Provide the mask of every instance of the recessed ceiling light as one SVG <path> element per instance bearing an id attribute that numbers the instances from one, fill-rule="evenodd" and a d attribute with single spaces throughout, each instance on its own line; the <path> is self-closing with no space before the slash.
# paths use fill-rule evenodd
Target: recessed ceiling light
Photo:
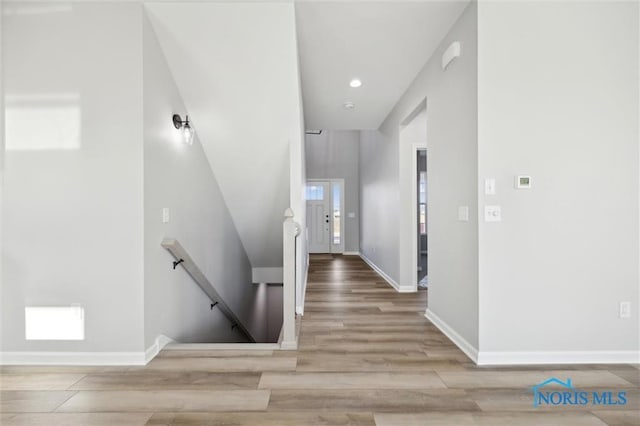
<path id="1" fill-rule="evenodd" d="M 343 105 L 344 108 L 347 109 L 351 110 L 355 108 L 355 104 L 352 102 L 345 102 Z"/>
<path id="2" fill-rule="evenodd" d="M 361 86 L 362 84 L 361 80 L 360 80 L 356 78 L 351 80 L 349 85 L 353 88 L 357 88 Z"/>

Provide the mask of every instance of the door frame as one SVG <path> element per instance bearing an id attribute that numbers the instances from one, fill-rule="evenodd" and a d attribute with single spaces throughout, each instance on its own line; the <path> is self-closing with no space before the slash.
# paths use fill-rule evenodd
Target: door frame
<path id="1" fill-rule="evenodd" d="M 317 187 L 322 189 L 322 198 L 317 198 L 305 199 L 307 220 L 307 229 L 308 249 L 310 254 L 322 254 L 331 253 L 331 225 L 330 221 L 331 215 L 331 199 L 330 195 L 331 189 L 331 182 L 327 180 L 322 180 L 318 179 L 313 182 L 306 181 L 305 188 L 313 187 Z M 322 215 L 318 216 L 318 208 L 322 207 Z M 319 231 L 322 235 L 316 235 L 312 233 Z M 308 191 L 305 189 L 305 196 Z M 319 240 L 323 241 L 320 244 Z"/>
<path id="2" fill-rule="evenodd" d="M 345 249 L 345 224 L 346 220 L 345 213 L 345 183 L 344 178 L 328 178 L 324 179 L 320 178 L 310 178 L 305 182 L 310 183 L 325 182 L 329 182 L 330 190 L 330 233 L 330 249 L 329 253 L 334 254 L 343 254 Z M 341 220 L 340 227 L 340 244 L 333 244 L 333 184 L 337 182 L 340 186 L 340 216 Z"/>
<path id="3" fill-rule="evenodd" d="M 417 168 L 418 151 L 424 150 L 427 151 L 427 143 L 425 142 L 412 143 L 412 149 L 413 177 L 411 186 L 412 188 L 412 222 L 414 230 L 412 240 L 412 261 L 413 267 L 412 276 L 413 290 L 418 291 L 418 273 L 417 269 L 418 261 L 418 234 L 415 230 L 418 222 L 418 207 L 419 202 L 418 197 Z M 428 188 L 429 183 L 428 176 L 428 159 L 427 162 L 427 169 L 426 188 Z M 427 190 L 427 200 L 426 204 L 427 208 L 427 219 L 428 217 L 428 197 L 429 191 Z M 427 226 L 427 242 L 428 240 L 428 224 Z M 428 242 L 427 244 L 427 251 L 428 249 Z"/>

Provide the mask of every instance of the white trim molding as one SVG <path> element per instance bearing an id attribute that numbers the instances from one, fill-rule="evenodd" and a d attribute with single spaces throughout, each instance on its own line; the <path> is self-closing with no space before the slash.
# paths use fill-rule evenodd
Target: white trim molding
<path id="1" fill-rule="evenodd" d="M 346 251 L 342 253 L 342 254 L 346 256 L 359 256 L 360 254 L 360 252 L 356 251 Z"/>
<path id="2" fill-rule="evenodd" d="M 35 351 L 29 352 L 0 352 L 0 365 L 49 365 L 72 366 L 141 366 L 145 365 L 152 359 L 169 343 L 174 341 L 163 335 L 159 335 L 151 346 L 143 352 L 52 352 L 48 351 L 39 352 Z"/>
<path id="3" fill-rule="evenodd" d="M 640 363 L 640 351 L 518 351 L 512 352 L 480 351 L 478 355 L 477 365 L 514 365 L 537 364 L 636 364 Z"/>
<path id="4" fill-rule="evenodd" d="M 145 365 L 151 361 L 166 345 L 174 342 L 172 339 L 164 335 L 158 335 L 154 342 L 145 352 Z"/>
<path id="5" fill-rule="evenodd" d="M 283 341 L 279 346 L 279 348 L 277 349 L 284 350 L 297 350 L 298 348 L 298 342 L 296 341 Z"/>
<path id="6" fill-rule="evenodd" d="M 163 349 L 167 351 L 177 350 L 175 351 L 194 350 L 194 351 L 201 350 L 207 351 L 216 350 L 237 350 L 250 351 L 255 350 L 259 351 L 272 350 L 280 350 L 280 344 L 276 343 L 171 343 Z"/>
<path id="7" fill-rule="evenodd" d="M 379 275 L 386 281 L 395 289 L 399 291 L 400 287 L 398 283 L 394 280 L 381 269 L 372 261 L 362 253 L 359 253 L 360 258 L 366 263 Z"/>
<path id="8" fill-rule="evenodd" d="M 360 258 L 366 263 L 379 275 L 399 293 L 412 293 L 416 291 L 415 288 L 405 286 L 401 286 L 381 269 L 372 261 L 363 254 L 359 253 Z"/>
<path id="9" fill-rule="evenodd" d="M 487 366 L 494 365 L 533 365 L 556 364 L 640 364 L 640 351 L 500 351 L 479 351 L 432 311 L 427 309 L 424 317 L 428 319 L 477 365 Z"/>
<path id="10" fill-rule="evenodd" d="M 146 364 L 146 356 L 145 352 L 2 352 L 0 355 L 0 365 L 58 365 L 81 366 L 137 366 Z"/>
<path id="11" fill-rule="evenodd" d="M 452 328 L 438 316 L 430 310 L 428 308 L 424 316 L 430 321 L 458 347 L 463 352 L 475 363 L 478 364 L 478 350 Z"/>

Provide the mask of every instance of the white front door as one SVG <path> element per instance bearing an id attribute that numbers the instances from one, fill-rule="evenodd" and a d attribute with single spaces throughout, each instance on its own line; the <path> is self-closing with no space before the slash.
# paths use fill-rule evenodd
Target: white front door
<path id="1" fill-rule="evenodd" d="M 331 219 L 331 192 L 330 194 L 331 186 L 329 181 L 317 181 L 308 183 L 306 188 L 307 208 L 307 224 L 309 235 L 309 253 L 330 253 L 331 245 L 331 231 L 330 227 Z"/>

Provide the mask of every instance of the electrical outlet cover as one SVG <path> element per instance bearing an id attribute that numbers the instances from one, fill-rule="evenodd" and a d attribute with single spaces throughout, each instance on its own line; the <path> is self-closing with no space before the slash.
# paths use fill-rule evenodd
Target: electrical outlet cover
<path id="1" fill-rule="evenodd" d="M 501 206 L 491 205 L 489 206 L 485 206 L 485 222 L 501 222 Z"/>

